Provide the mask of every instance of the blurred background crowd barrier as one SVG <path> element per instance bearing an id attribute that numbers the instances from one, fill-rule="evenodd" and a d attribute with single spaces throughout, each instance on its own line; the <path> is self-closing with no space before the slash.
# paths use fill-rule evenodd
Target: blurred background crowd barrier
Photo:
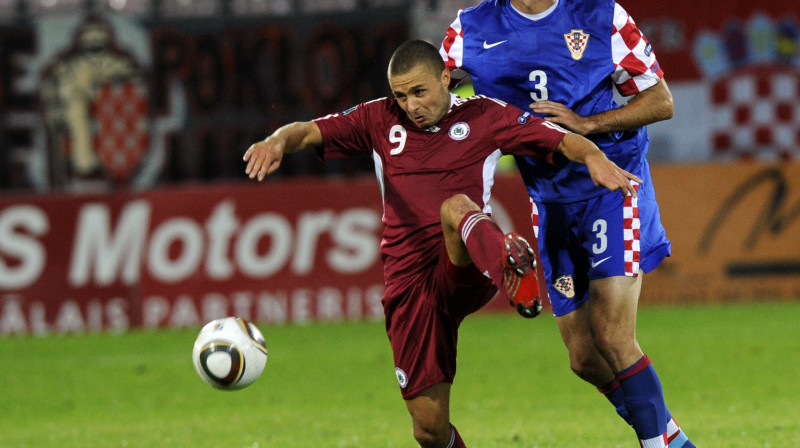
<path id="1" fill-rule="evenodd" d="M 319 163 L 312 151 L 285 158 L 283 168 L 263 185 L 247 184 L 241 157 L 246 147 L 288 121 L 308 119 L 349 108 L 358 102 L 389 95 L 385 68 L 394 47 L 409 38 L 424 38 L 438 45 L 458 10 L 478 3 L 472 0 L 0 0 L 0 334 L 33 333 L 194 325 L 219 315 L 248 313 L 257 320 L 274 323 L 380 317 L 381 270 L 377 252 L 380 230 L 380 202 L 371 159 Z M 725 8 L 684 0 L 664 2 L 620 0 L 652 43 L 675 99 L 675 118 L 650 126 L 650 160 L 674 256 L 646 282 L 643 302 L 684 303 L 800 297 L 800 15 L 786 1 L 727 2 Z M 497 204 L 506 225 L 525 230 L 527 202 L 512 168 L 498 179 Z"/>

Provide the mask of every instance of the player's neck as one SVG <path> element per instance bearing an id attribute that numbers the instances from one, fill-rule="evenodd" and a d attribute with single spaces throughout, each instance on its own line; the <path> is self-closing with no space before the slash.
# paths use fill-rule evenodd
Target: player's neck
<path id="1" fill-rule="evenodd" d="M 555 2 L 555 0 L 511 0 L 511 4 L 519 11 L 525 14 L 538 14 L 543 12 L 553 5 Z"/>

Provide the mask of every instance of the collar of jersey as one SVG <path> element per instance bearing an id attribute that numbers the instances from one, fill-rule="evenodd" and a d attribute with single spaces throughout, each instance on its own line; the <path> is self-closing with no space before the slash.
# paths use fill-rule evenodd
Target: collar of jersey
<path id="1" fill-rule="evenodd" d="M 421 128 L 416 128 L 422 131 L 429 133 L 434 133 L 438 132 L 441 128 L 442 123 L 449 115 L 452 111 L 452 109 L 458 96 L 452 93 L 450 95 L 450 105 L 448 110 L 440 120 L 437 124 L 428 127 L 423 129 Z"/>
<path id="2" fill-rule="evenodd" d="M 503 15 L 512 22 L 523 26 L 536 27 L 542 27 L 550 25 L 555 19 L 564 10 L 563 6 L 564 0 L 557 0 L 552 9 L 548 9 L 549 13 L 541 18 L 534 20 L 524 15 L 513 6 L 509 0 L 503 9 Z"/>

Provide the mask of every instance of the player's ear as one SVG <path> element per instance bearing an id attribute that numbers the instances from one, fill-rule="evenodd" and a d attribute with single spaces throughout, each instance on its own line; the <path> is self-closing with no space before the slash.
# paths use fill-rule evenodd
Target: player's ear
<path id="1" fill-rule="evenodd" d="M 441 79 L 444 86 L 447 91 L 449 88 L 451 78 L 449 69 L 445 67 L 441 75 Z"/>

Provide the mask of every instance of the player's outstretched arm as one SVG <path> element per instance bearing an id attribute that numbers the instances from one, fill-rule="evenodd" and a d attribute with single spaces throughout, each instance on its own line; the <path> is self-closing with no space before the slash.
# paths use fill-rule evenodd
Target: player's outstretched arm
<path id="1" fill-rule="evenodd" d="M 636 192 L 630 180 L 642 183 L 641 179 L 629 172 L 622 169 L 609 159 L 594 143 L 582 136 L 572 133 L 567 133 L 560 143 L 557 149 L 569 159 L 575 162 L 586 164 L 590 175 L 595 185 L 605 187 L 612 191 L 619 191 L 624 195 L 630 194 L 635 197 Z"/>
<path id="2" fill-rule="evenodd" d="M 322 144 L 322 135 L 315 121 L 295 122 L 281 127 L 264 140 L 251 145 L 245 153 L 243 159 L 247 164 L 245 172 L 251 179 L 256 178 L 259 182 L 279 168 L 282 158 L 284 154 L 298 151 L 310 146 L 318 146 Z"/>
<path id="3" fill-rule="evenodd" d="M 534 103 L 529 106 L 536 113 L 546 115 L 545 120 L 557 123 L 570 130 L 581 135 L 623 131 L 634 129 L 660 121 L 669 119 L 673 116 L 674 110 L 673 98 L 665 80 L 663 79 L 651 87 L 640 92 L 629 101 L 624 106 L 594 115 L 582 116 L 577 114 L 562 104 L 545 100 Z"/>

